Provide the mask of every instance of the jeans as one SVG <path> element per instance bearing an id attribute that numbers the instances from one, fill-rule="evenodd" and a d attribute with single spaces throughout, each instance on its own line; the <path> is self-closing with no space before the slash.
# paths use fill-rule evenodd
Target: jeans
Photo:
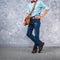
<path id="1" fill-rule="evenodd" d="M 37 48 L 38 45 L 42 44 L 42 42 L 39 38 L 39 30 L 40 26 L 41 22 L 40 24 L 40 19 L 32 19 L 31 17 L 30 22 L 29 26 L 28 24 L 27 34 L 26 34 L 34 43 L 34 48 Z M 32 34 L 33 30 L 34 28 L 34 35 Z"/>

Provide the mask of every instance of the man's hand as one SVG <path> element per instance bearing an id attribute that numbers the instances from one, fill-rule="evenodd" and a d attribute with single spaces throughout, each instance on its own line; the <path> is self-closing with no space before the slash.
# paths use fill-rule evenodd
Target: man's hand
<path id="1" fill-rule="evenodd" d="M 26 18 L 29 14 L 26 14 L 25 17 Z"/>
<path id="2" fill-rule="evenodd" d="M 42 16 L 35 16 L 36 19 L 41 19 L 45 17 Z"/>

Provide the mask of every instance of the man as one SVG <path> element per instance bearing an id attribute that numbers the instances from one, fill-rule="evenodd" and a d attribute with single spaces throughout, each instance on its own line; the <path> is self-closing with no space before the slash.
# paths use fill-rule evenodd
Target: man
<path id="1" fill-rule="evenodd" d="M 37 53 L 37 49 L 38 49 L 38 53 L 40 53 L 41 52 L 44 45 L 44 41 L 43 43 L 39 38 L 39 34 L 40 22 L 41 19 L 44 18 L 44 17 L 47 13 L 49 9 L 41 0 L 31 0 L 31 2 L 28 6 L 27 12 L 26 15 L 27 17 L 30 12 L 35 2 L 37 2 L 34 10 L 31 16 L 30 23 L 28 26 L 27 32 L 27 36 L 34 42 L 34 44 L 33 48 L 32 53 Z M 45 10 L 43 14 L 41 16 L 41 12 L 43 8 Z M 34 33 L 35 35 L 32 34 L 33 29 L 34 29 Z"/>

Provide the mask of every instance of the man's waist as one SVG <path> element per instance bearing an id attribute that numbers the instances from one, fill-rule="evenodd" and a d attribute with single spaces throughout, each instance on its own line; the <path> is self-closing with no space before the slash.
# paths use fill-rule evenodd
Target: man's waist
<path id="1" fill-rule="evenodd" d="M 35 16 L 32 16 L 29 18 L 34 19 L 35 19 Z"/>
<path id="2" fill-rule="evenodd" d="M 34 17 L 36 17 L 37 16 L 32 16 L 29 18 L 34 19 L 38 19 Z"/>

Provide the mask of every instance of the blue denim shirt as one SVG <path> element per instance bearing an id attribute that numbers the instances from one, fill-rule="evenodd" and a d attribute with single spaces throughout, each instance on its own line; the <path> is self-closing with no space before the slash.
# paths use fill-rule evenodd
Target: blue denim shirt
<path id="1" fill-rule="evenodd" d="M 38 16 L 36 15 L 40 16 L 41 14 L 42 9 L 47 10 L 50 8 L 44 4 L 41 0 L 38 0 L 36 4 L 35 8 L 31 16 Z M 28 6 L 26 13 L 28 13 L 29 14 L 32 9 L 32 8 L 34 4 L 35 3 L 29 3 Z"/>

